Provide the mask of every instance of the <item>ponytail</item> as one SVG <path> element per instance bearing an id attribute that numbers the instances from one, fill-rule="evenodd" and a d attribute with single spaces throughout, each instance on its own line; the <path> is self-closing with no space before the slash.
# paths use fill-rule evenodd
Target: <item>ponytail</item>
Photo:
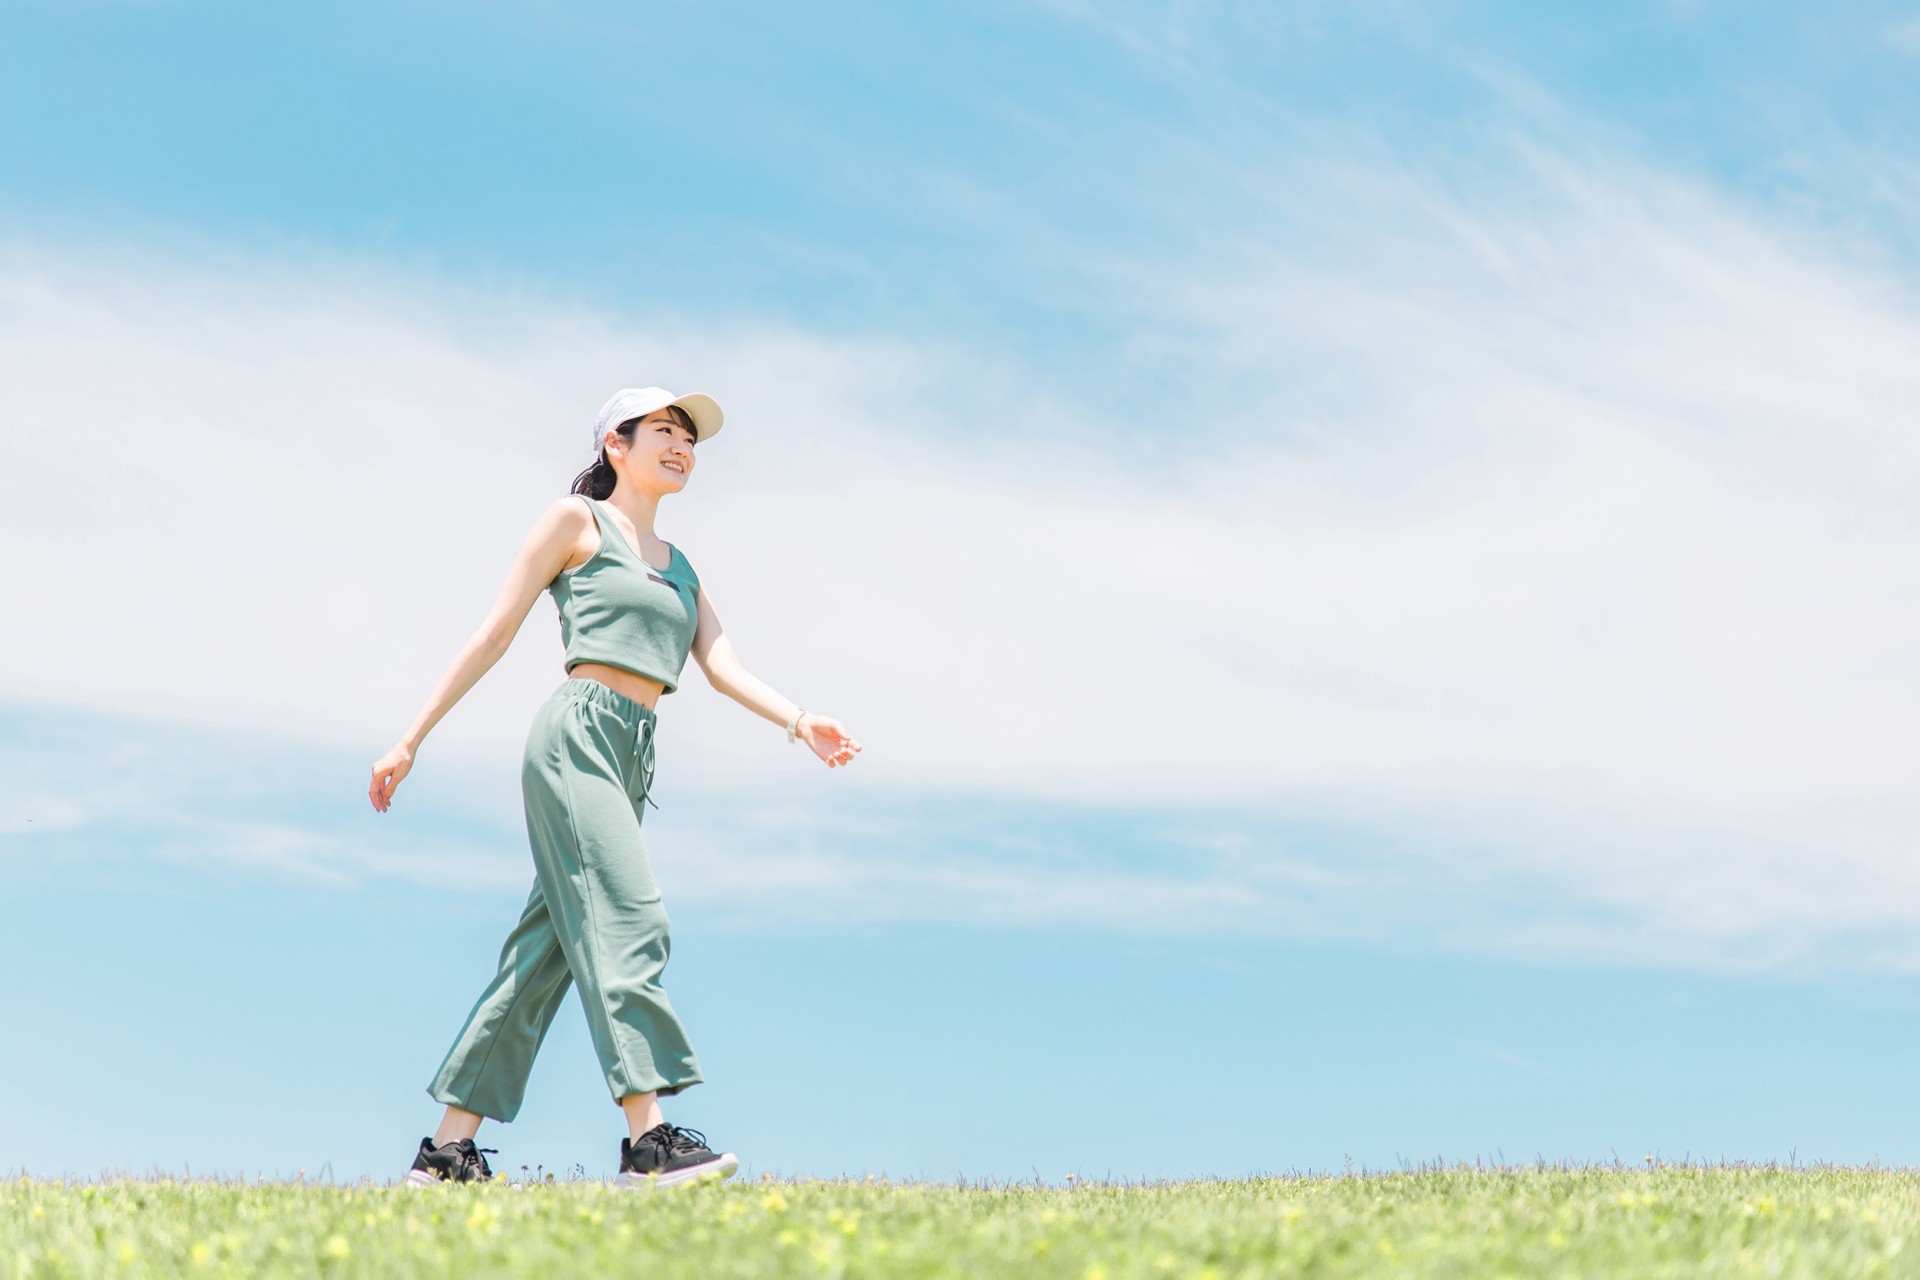
<path id="1" fill-rule="evenodd" d="M 603 445 L 598 457 L 594 463 L 577 475 L 572 483 L 570 492 L 574 494 L 584 494 L 597 500 L 604 500 L 610 497 L 617 483 L 617 474 L 607 458 Z M 640 419 L 634 418 L 621 422 L 615 429 L 616 434 L 624 441 L 630 444 Z"/>

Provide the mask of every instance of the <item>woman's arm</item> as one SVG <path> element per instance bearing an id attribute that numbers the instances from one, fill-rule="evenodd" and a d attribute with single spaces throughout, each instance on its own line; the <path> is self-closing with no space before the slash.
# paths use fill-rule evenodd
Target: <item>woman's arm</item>
<path id="1" fill-rule="evenodd" d="M 698 621 L 690 652 L 713 688 L 784 729 L 799 709 L 797 705 L 748 672 L 738 660 L 703 583 L 697 594 Z M 810 712 L 802 715 L 796 734 L 830 767 L 847 764 L 863 748 L 837 720 Z"/>
<path id="2" fill-rule="evenodd" d="M 419 745 L 433 728 L 506 652 L 537 597 L 564 567 L 579 543 L 591 518 L 581 503 L 569 497 L 556 500 L 537 520 L 527 536 L 487 616 L 473 636 L 462 646 L 415 720 L 395 746 L 373 766 L 369 794 L 376 811 L 385 812 L 399 783 L 407 774 Z"/>

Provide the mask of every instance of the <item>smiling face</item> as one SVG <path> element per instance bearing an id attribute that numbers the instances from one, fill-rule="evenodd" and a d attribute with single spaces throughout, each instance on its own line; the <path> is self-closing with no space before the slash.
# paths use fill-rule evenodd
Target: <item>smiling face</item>
<path id="1" fill-rule="evenodd" d="M 609 432 L 604 443 L 606 456 L 618 475 L 627 483 L 644 492 L 662 494 L 677 492 L 685 486 L 695 466 L 694 448 L 695 434 L 684 412 L 672 406 L 646 414 L 635 425 L 630 443 L 622 441 L 618 433 Z"/>

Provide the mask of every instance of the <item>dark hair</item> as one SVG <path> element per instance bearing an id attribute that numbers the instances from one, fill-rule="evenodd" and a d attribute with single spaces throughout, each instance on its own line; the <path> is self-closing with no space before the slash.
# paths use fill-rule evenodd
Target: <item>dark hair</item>
<path id="1" fill-rule="evenodd" d="M 597 500 L 608 499 L 616 487 L 617 475 L 607 458 L 603 446 L 598 459 L 573 480 L 570 493 L 585 494 Z M 665 408 L 677 423 L 698 439 L 698 433 L 689 414 L 680 405 L 670 405 Z M 624 442 L 630 445 L 641 418 L 637 417 L 622 421 L 614 430 Z"/>

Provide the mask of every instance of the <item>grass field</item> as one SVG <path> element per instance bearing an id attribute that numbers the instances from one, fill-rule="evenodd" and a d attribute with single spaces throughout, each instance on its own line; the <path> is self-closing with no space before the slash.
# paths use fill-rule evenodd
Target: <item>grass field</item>
<path id="1" fill-rule="evenodd" d="M 1920 1247 L 1907 1247 L 1920 1223 L 1920 1173 L 1871 1169 L 1665 1166 L 1648 1169 L 1473 1170 L 1142 1185 L 972 1187 L 874 1182 L 755 1182 L 624 1194 L 596 1183 L 540 1183 L 410 1189 L 173 1181 L 7 1182 L 0 1191 L 0 1277 L 185 1275 L 418 1276 L 1036 1276 L 1115 1280 L 1125 1277 L 1641 1277 L 1920 1276 Z"/>

